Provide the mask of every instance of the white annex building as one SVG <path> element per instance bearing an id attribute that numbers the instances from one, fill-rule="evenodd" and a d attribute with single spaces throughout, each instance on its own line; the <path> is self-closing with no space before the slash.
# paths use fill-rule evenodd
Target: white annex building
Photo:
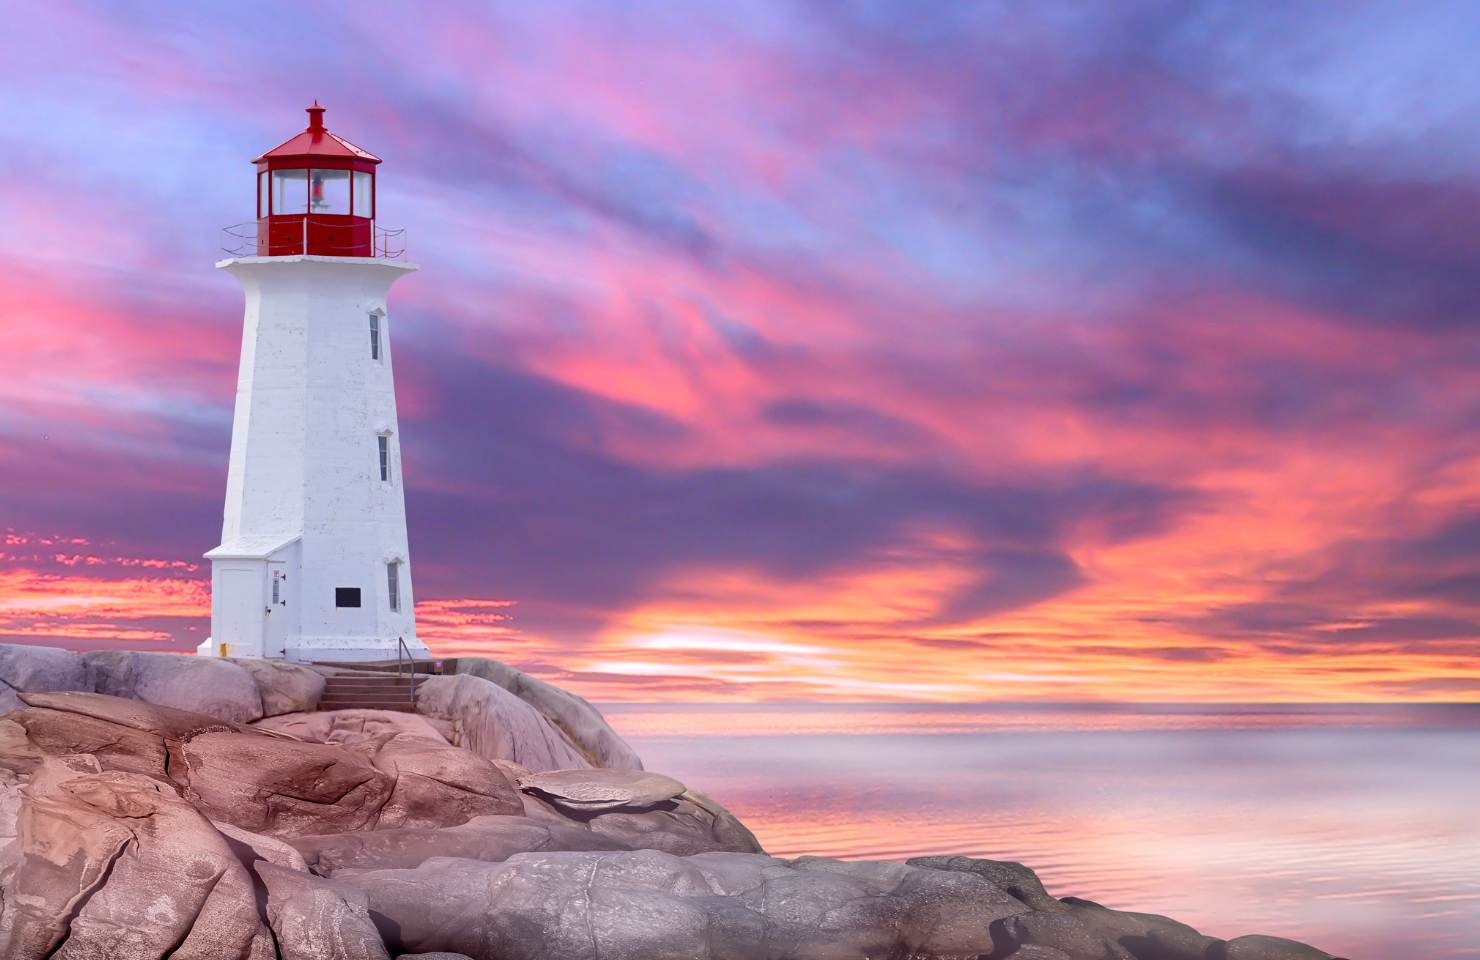
<path id="1" fill-rule="evenodd" d="M 397 235 L 376 223 L 376 157 L 325 130 L 322 107 L 313 105 L 308 129 L 257 159 L 257 216 L 241 254 L 216 264 L 242 282 L 246 301 L 221 543 L 204 555 L 212 564 L 212 632 L 199 654 L 332 661 L 395 660 L 403 642 L 413 657 L 429 656 L 416 636 L 386 294 L 396 279 L 418 268 L 398 260 Z"/>

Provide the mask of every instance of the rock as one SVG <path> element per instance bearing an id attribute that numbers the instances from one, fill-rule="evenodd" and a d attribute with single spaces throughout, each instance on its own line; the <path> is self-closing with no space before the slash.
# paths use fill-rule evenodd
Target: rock
<path id="1" fill-rule="evenodd" d="M 371 709 L 353 709 L 289 714 L 266 718 L 251 725 L 256 730 L 269 730 L 313 742 L 348 745 L 389 735 L 399 735 L 419 738 L 448 746 L 449 740 L 426 718 L 413 714 Z"/>
<path id="2" fill-rule="evenodd" d="M 1075 919 L 1101 935 L 1113 940 L 1142 960 L 1203 960 L 1214 946 L 1220 943 L 1217 939 L 1205 936 L 1189 926 L 1159 915 L 1110 910 L 1092 901 L 1069 897 L 1061 901 Z"/>
<path id="3" fill-rule="evenodd" d="M 529 705 L 493 682 L 471 675 L 430 676 L 419 681 L 416 691 L 416 710 L 431 718 L 451 722 L 453 743 L 490 760 L 512 760 L 536 772 L 586 767 L 591 765 L 569 738 Z"/>
<path id="4" fill-rule="evenodd" d="M 60 648 L 19 644 L 0 644 L 0 716 L 22 706 L 17 693 L 24 692 L 73 691 L 92 690 L 85 662 L 80 655 Z"/>
<path id="5" fill-rule="evenodd" d="M 208 715 L 219 719 L 242 723 L 260 719 L 263 715 L 262 701 L 252 674 L 237 664 L 224 660 L 188 655 L 119 651 L 96 651 L 84 655 L 92 688 L 97 692 Z"/>
<path id="6" fill-rule="evenodd" d="M 1210 960 L 1334 960 L 1331 955 L 1303 943 L 1271 936 L 1252 935 L 1235 938 L 1220 945 L 1208 955 Z"/>
<path id="7" fill-rule="evenodd" d="M 872 956 L 973 956 L 993 953 L 990 922 L 1025 910 L 1024 906 L 970 874 L 910 868 L 899 864 L 795 867 L 768 857 L 750 854 L 707 854 L 683 858 L 652 852 L 518 854 L 501 864 L 433 858 L 414 870 L 355 871 L 345 881 L 366 891 L 370 910 L 389 946 L 404 951 L 451 950 L 478 960 L 504 960 L 691 957 L 826 960 Z"/>
<path id="8" fill-rule="evenodd" d="M 706 796 L 696 791 L 687 791 L 648 810 L 624 809 L 586 812 L 570 807 L 558 807 L 536 792 L 525 793 L 525 815 L 537 820 L 582 824 L 591 831 L 609 838 L 625 849 L 654 849 L 680 856 L 711 852 L 762 853 L 762 848 L 752 833 L 734 816 Z"/>
<path id="9" fill-rule="evenodd" d="M 521 790 L 540 795 L 559 807 L 582 812 L 593 812 L 626 808 L 647 809 L 675 798 L 684 793 L 685 785 L 672 778 L 651 772 L 594 769 L 577 769 L 528 774 L 517 782 Z"/>
<path id="10" fill-rule="evenodd" d="M 482 658 L 460 658 L 457 662 L 457 673 L 476 676 L 491 681 L 533 707 L 580 749 L 591 765 L 610 769 L 642 770 L 642 763 L 635 751 L 612 729 L 603 716 L 584 699 L 499 662 Z"/>
<path id="11" fill-rule="evenodd" d="M 1053 912 L 1066 911 L 1070 908 L 1048 894 L 1036 874 L 1030 869 L 1015 861 L 1000 861 L 959 856 L 928 856 L 912 858 L 906 861 L 908 865 L 928 868 L 972 873 L 985 879 L 1036 911 Z"/>
<path id="12" fill-rule="evenodd" d="M 1004 955 L 1005 960 L 1077 960 L 1059 950 L 1032 944 L 1028 944 L 1019 947 Z"/>
<path id="13" fill-rule="evenodd" d="M 228 845 L 243 863 L 250 868 L 255 868 L 257 863 L 264 862 L 289 869 L 307 872 L 310 868 L 303 856 L 297 849 L 285 842 L 276 838 L 248 831 L 229 823 L 212 821 L 213 825 L 226 841 Z"/>
<path id="14" fill-rule="evenodd" d="M 389 960 L 389 956 L 369 915 L 365 895 L 356 889 L 305 873 L 269 864 L 260 864 L 256 871 L 267 891 L 266 911 L 283 960 Z"/>
<path id="15" fill-rule="evenodd" d="M 580 851 L 625 849 L 616 842 L 577 825 L 536 821 L 521 816 L 480 816 L 460 825 L 440 828 L 387 829 L 320 836 L 299 837 L 289 841 L 314 872 L 330 877 L 343 870 L 413 868 L 434 857 L 454 857 L 498 863 L 518 853 L 558 850 Z"/>
<path id="16" fill-rule="evenodd" d="M 69 712 L 27 707 L 0 720 L 0 766 L 19 773 L 30 773 L 47 757 L 86 754 L 95 757 L 102 769 L 136 772 L 159 779 L 166 778 L 167 750 L 164 742 L 159 736 L 90 717 Z"/>
<path id="17" fill-rule="evenodd" d="M 257 688 L 263 717 L 315 710 L 324 691 L 326 683 L 325 676 L 303 665 L 274 660 L 244 658 L 228 661 L 247 671 Z"/>
<path id="18" fill-rule="evenodd" d="M 1078 960 L 1139 960 L 1117 943 L 1096 932 L 1067 913 L 1034 911 L 1003 919 L 993 933 L 1000 931 L 1003 942 L 1019 946 L 1030 945 L 1052 948 Z"/>
<path id="19" fill-rule="evenodd" d="M 139 774 L 97 770 L 90 758 L 48 759 L 36 771 L 19 822 L 19 841 L 24 855 L 8 882 L 0 924 L 0 955 L 12 960 L 77 960 L 96 957 L 170 957 L 184 960 L 261 955 L 264 936 L 250 876 L 210 824 L 166 784 Z"/>
<path id="20" fill-rule="evenodd" d="M 401 954 L 397 956 L 396 960 L 472 960 L 465 955 L 439 951 L 438 952 L 411 954 Z"/>
<path id="21" fill-rule="evenodd" d="M 492 763 L 472 753 L 444 743 L 402 734 L 351 747 L 369 758 L 374 767 L 394 779 L 394 790 L 378 815 L 378 828 L 440 827 L 463 823 L 474 817 L 492 815 L 517 815 L 523 813 L 523 804 L 513 784 Z"/>
<path id="22" fill-rule="evenodd" d="M 171 769 L 171 776 L 186 785 L 186 797 L 210 818 L 270 836 L 287 837 L 372 828 L 394 787 L 394 779 L 378 771 L 354 752 L 334 745 L 302 743 L 252 733 L 205 733 L 191 739 L 182 749 L 183 770 Z"/>
<path id="23" fill-rule="evenodd" d="M 184 741 L 199 733 L 219 731 L 246 731 L 248 727 L 210 715 L 168 706 L 136 701 L 99 693 L 83 693 L 31 694 L 22 694 L 22 700 L 29 706 L 73 713 L 156 735 L 167 740 Z"/>

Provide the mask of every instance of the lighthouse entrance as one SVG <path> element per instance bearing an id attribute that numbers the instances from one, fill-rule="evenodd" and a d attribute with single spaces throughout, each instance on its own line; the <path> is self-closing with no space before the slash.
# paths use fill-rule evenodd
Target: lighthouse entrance
<path id="1" fill-rule="evenodd" d="M 270 561 L 267 565 L 269 602 L 265 625 L 264 656 L 271 658 L 286 657 L 290 618 L 289 601 L 288 564 L 283 561 Z"/>

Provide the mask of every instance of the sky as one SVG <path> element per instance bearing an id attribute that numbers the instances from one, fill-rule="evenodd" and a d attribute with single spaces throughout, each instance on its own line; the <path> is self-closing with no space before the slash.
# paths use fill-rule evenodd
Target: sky
<path id="1" fill-rule="evenodd" d="M 419 635 L 440 655 L 493 655 L 598 700 L 1470 700 L 1480 697 L 1480 122 L 1480 6 L 1464 3 L 699 3 L 175 4 L 56 1 L 10 9 L 0 41 L 0 332 L 0 642 L 190 651 L 208 633 L 209 571 L 200 554 L 218 543 L 241 324 L 241 288 L 217 269 L 223 228 L 253 215 L 253 157 L 300 131 L 315 97 L 330 129 L 380 156 L 380 223 L 405 228 L 417 272 L 390 297 Z"/>

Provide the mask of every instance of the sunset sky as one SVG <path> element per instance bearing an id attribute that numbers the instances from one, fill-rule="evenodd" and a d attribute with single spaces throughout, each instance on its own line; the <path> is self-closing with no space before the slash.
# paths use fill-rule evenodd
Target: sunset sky
<path id="1" fill-rule="evenodd" d="M 50 1 L 9 9 L 0 41 L 0 331 L 0 641 L 191 651 L 209 629 L 208 549 L 218 543 L 243 304 L 239 284 L 216 269 L 223 228 L 253 215 L 253 157 L 299 131 L 315 97 L 331 130 L 381 156 L 380 222 L 405 226 L 420 273 L 397 284 L 391 303 L 419 632 L 437 653 L 497 656 L 598 700 L 1459 700 L 1480 698 L 1480 64 L 1480 6 L 1290 3 L 947 4 L 935 3 L 171 4 Z"/>

